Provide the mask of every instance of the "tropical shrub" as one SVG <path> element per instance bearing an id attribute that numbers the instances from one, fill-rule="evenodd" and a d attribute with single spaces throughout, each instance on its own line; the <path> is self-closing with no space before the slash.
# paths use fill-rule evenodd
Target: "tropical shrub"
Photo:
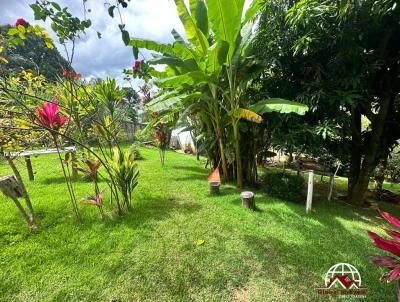
<path id="1" fill-rule="evenodd" d="M 98 186 L 98 177 L 105 178 L 109 187 L 111 198 L 117 206 L 118 214 L 122 214 L 123 206 L 130 207 L 132 192 L 137 183 L 138 175 L 137 165 L 133 161 L 133 156 L 124 156 L 120 149 L 120 142 L 119 138 L 121 117 L 126 109 L 124 100 L 125 92 L 116 84 L 115 80 L 110 80 L 87 83 L 71 68 L 74 48 L 68 59 L 68 68 L 58 75 L 57 82 L 49 82 L 41 75 L 23 71 L 16 78 L 6 73 L 0 77 L 0 92 L 2 99 L 0 110 L 6 113 L 5 117 L 0 116 L 0 151 L 15 151 L 34 147 L 37 141 L 31 138 L 39 137 L 47 145 L 55 145 L 58 150 L 65 145 L 74 145 L 86 154 L 84 158 L 80 163 L 80 170 L 84 172 L 86 177 L 94 182 L 94 194 L 84 199 L 98 208 L 104 218 L 102 206 L 103 197 Z M 70 171 L 71 164 L 76 165 L 76 161 L 72 162 L 68 154 L 63 159 L 58 151 L 61 165 L 75 215 L 81 221 L 81 217 Z M 46 33 L 37 29 L 21 19 L 17 27 L 9 32 L 9 43 L 21 44 L 28 35 L 38 35 L 44 39 Z M 59 37 L 63 44 L 78 37 L 82 32 L 83 27 L 67 36 Z M 0 72 L 7 67 L 7 59 L 0 56 Z M 118 166 L 118 161 L 117 153 L 122 154 L 122 168 Z M 98 172 L 100 165 L 105 173 L 101 176 Z M 92 143 L 96 143 L 96 149 L 90 147 Z M 124 201 L 121 207 L 120 197 Z M 52 22 L 59 22 L 56 17 Z M 27 206 L 31 205 L 27 200 Z M 126 180 L 126 184 L 121 183 Z"/>
<path id="2" fill-rule="evenodd" d="M 304 201 L 303 190 L 305 181 L 303 177 L 288 173 L 289 172 L 278 171 L 267 169 L 265 173 L 262 184 L 262 188 L 265 192 L 271 196 L 294 202 L 303 203 Z"/>
<path id="3" fill-rule="evenodd" d="M 381 280 L 388 282 L 398 281 L 400 278 L 400 232 L 393 230 L 387 229 L 383 230 L 392 238 L 388 239 L 383 238 L 372 231 L 368 231 L 368 236 L 372 239 L 374 244 L 376 247 L 392 254 L 394 256 L 379 256 L 381 255 L 370 256 L 369 261 L 373 264 L 379 266 L 385 267 L 389 270 L 382 275 Z M 393 226 L 400 229 L 400 220 L 386 212 L 379 210 L 380 215 L 388 222 Z M 400 298 L 400 292 L 398 289 L 398 301 Z"/>
<path id="4" fill-rule="evenodd" d="M 138 160 L 142 159 L 142 156 L 140 152 L 139 145 L 140 147 L 140 142 L 134 142 L 131 146 L 130 148 L 130 152 L 133 153 L 134 160 Z"/>

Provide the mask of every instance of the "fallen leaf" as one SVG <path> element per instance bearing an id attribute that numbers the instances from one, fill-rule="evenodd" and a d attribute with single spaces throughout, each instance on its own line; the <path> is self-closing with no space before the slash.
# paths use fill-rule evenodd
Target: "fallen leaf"
<path id="1" fill-rule="evenodd" d="M 197 244 L 199 246 L 204 244 L 205 242 L 205 241 L 201 239 L 197 239 L 199 240 L 196 240 L 195 244 L 196 242 L 196 246 Z"/>

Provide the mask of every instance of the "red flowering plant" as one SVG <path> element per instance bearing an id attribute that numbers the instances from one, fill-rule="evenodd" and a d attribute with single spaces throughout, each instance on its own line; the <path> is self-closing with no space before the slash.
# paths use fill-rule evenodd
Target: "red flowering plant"
<path id="1" fill-rule="evenodd" d="M 149 65 L 150 64 L 143 60 L 136 59 L 132 64 L 132 68 L 123 70 L 124 78 L 124 80 L 129 81 L 133 79 L 138 78 L 144 80 L 146 83 L 150 81 L 152 77 L 151 72 L 155 69 Z"/>
<path id="2" fill-rule="evenodd" d="M 371 231 L 368 231 L 368 235 L 373 241 L 374 245 L 378 248 L 388 252 L 395 256 L 384 256 L 376 255 L 370 257 L 370 262 L 375 265 L 385 267 L 389 269 L 389 271 L 385 272 L 382 276 L 381 280 L 384 280 L 388 282 L 392 282 L 400 279 L 400 232 L 393 230 L 387 229 L 383 230 L 392 238 L 386 239 L 382 237 Z M 400 220 L 386 212 L 379 210 L 380 215 L 386 220 L 394 227 L 400 228 Z M 400 299 L 399 292 L 398 291 L 398 296 Z"/>
<path id="3" fill-rule="evenodd" d="M 139 60 L 135 60 L 134 64 L 132 68 L 133 75 L 136 76 L 138 72 L 140 69 L 141 61 Z"/>
<path id="4" fill-rule="evenodd" d="M 18 27 L 20 25 L 26 28 L 30 26 L 29 22 L 28 22 L 24 19 L 22 18 L 20 18 L 16 20 L 15 26 Z"/>
<path id="5" fill-rule="evenodd" d="M 156 145 L 159 149 L 160 155 L 160 160 L 162 167 L 164 164 L 165 154 L 165 150 L 168 148 L 170 140 L 170 134 L 171 132 L 167 124 L 163 123 L 158 123 L 157 125 L 153 126 L 154 136 L 155 141 Z M 157 115 L 155 115 L 156 119 Z"/>
<path id="6" fill-rule="evenodd" d="M 146 118 L 149 122 L 150 127 L 146 127 L 147 131 L 151 132 L 153 136 L 155 143 L 159 150 L 160 160 L 161 165 L 164 166 L 165 155 L 165 151 L 169 146 L 171 135 L 171 131 L 176 121 L 176 116 L 169 114 L 164 111 L 160 112 L 149 110 L 146 113 Z M 151 93 L 152 88 L 151 85 L 147 83 L 140 87 L 142 95 L 142 102 L 146 109 L 149 104 L 153 99 Z"/>
<path id="7" fill-rule="evenodd" d="M 7 32 L 8 39 L 7 47 L 12 48 L 19 46 L 25 45 L 25 38 L 28 36 L 33 36 L 40 37 L 44 43 L 48 48 L 54 48 L 54 44 L 52 39 L 50 35 L 46 32 L 44 28 L 38 25 L 32 25 L 23 18 L 20 18 L 16 20 L 14 27 L 10 27 Z"/>
<path id="8" fill-rule="evenodd" d="M 66 116 L 61 114 L 59 110 L 58 100 L 56 97 L 52 103 L 42 103 L 40 107 L 35 110 L 36 114 L 35 121 L 37 124 L 42 126 L 51 131 L 52 130 L 57 131 L 69 120 Z"/>

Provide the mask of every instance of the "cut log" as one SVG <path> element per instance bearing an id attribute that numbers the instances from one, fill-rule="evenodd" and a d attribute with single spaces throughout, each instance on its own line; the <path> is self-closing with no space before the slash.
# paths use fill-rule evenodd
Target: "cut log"
<path id="1" fill-rule="evenodd" d="M 25 156 L 25 158 L 26 166 L 30 182 L 31 181 L 35 180 L 34 179 L 34 175 L 32 166 L 30 156 Z"/>

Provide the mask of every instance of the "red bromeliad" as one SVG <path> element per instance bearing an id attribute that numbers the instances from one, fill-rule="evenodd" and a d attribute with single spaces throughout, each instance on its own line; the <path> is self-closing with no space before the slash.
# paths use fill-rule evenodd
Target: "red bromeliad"
<path id="1" fill-rule="evenodd" d="M 30 26 L 29 21 L 28 23 L 25 19 L 21 18 L 18 18 L 15 24 L 16 28 L 17 27 L 20 25 L 21 25 L 26 28 Z"/>
<path id="2" fill-rule="evenodd" d="M 376 265 L 385 267 L 389 269 L 389 271 L 383 274 L 382 279 L 390 282 L 400 279 L 400 258 L 396 258 L 399 257 L 400 257 L 400 233 L 396 231 L 392 230 L 385 229 L 385 232 L 392 238 L 386 239 L 382 237 L 371 231 L 368 231 L 368 235 L 373 241 L 375 246 L 398 257 L 386 256 L 380 256 L 378 255 L 370 257 L 370 262 Z M 386 212 L 379 210 L 380 215 L 388 221 L 392 225 L 396 227 L 400 228 L 400 220 Z"/>
<path id="3" fill-rule="evenodd" d="M 35 122 L 42 126 L 52 130 L 57 130 L 63 126 L 68 120 L 68 118 L 60 113 L 59 108 L 58 102 L 57 100 L 52 103 L 42 103 L 40 108 L 36 108 L 36 113 L 37 115 L 35 119 Z"/>

